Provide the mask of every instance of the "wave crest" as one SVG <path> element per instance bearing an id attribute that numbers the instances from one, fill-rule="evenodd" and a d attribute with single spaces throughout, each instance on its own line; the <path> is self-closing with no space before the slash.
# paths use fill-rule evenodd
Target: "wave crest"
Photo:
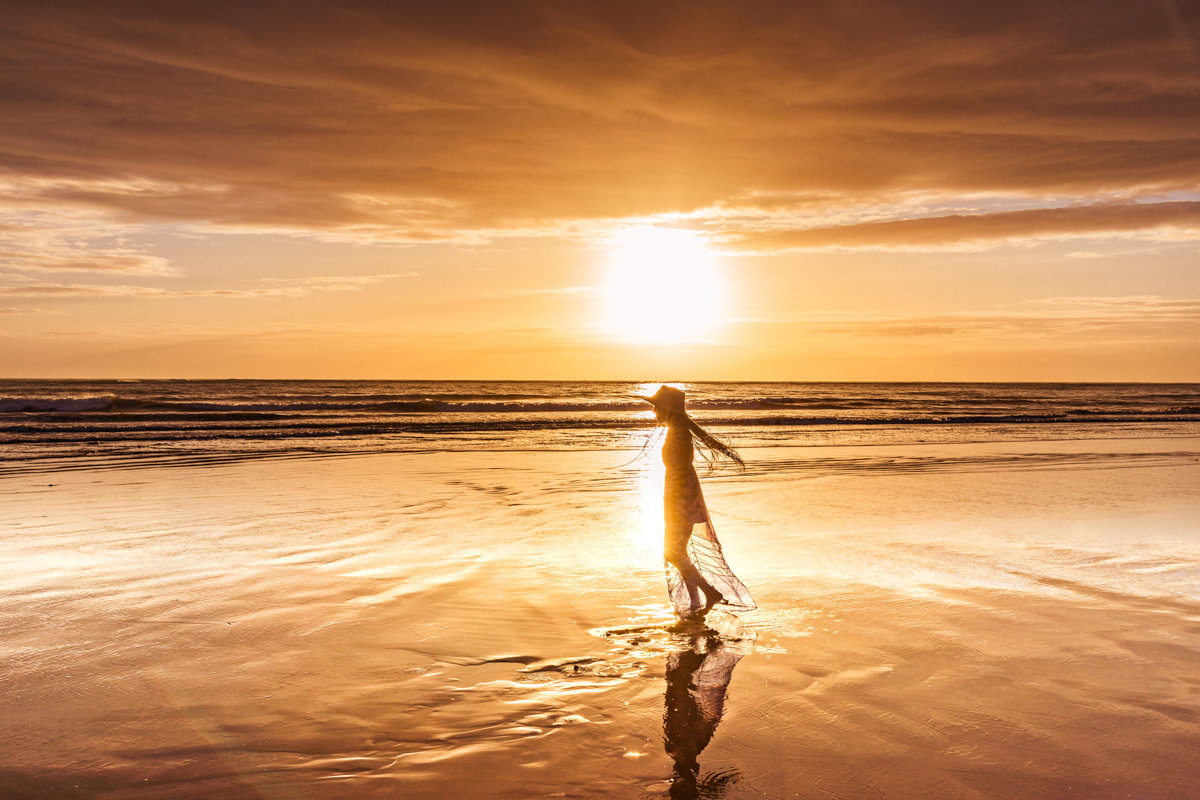
<path id="1" fill-rule="evenodd" d="M 22 398 L 8 397 L 0 398 L 0 413 L 41 412 L 71 412 L 105 410 L 113 407 L 117 398 L 113 395 L 100 396 L 33 398 Z"/>

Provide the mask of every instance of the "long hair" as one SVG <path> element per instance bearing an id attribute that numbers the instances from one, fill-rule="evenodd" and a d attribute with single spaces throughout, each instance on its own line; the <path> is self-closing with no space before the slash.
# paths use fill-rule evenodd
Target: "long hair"
<path id="1" fill-rule="evenodd" d="M 725 462 L 731 463 L 740 471 L 745 470 L 745 463 L 743 459 L 734 448 L 713 436 L 686 414 L 667 411 L 664 422 L 668 425 L 682 425 L 690 432 L 694 446 L 711 470 Z"/>

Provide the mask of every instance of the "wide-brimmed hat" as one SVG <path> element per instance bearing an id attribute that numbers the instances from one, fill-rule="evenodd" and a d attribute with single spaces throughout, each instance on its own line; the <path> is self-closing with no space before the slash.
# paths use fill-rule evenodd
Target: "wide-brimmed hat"
<path id="1" fill-rule="evenodd" d="M 658 407 L 670 412 L 681 414 L 685 414 L 685 395 L 683 391 L 672 386 L 662 385 L 653 396 L 638 396 L 642 399 Z"/>

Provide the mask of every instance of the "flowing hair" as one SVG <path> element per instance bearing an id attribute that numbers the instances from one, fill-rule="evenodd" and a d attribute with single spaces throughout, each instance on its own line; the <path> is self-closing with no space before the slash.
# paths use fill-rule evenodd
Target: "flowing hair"
<path id="1" fill-rule="evenodd" d="M 695 449 L 705 461 L 710 471 L 726 462 L 732 463 L 739 471 L 744 471 L 745 463 L 743 459 L 733 447 L 715 437 L 703 428 L 685 413 L 679 413 L 666 411 L 666 424 L 681 424 L 690 432 Z"/>

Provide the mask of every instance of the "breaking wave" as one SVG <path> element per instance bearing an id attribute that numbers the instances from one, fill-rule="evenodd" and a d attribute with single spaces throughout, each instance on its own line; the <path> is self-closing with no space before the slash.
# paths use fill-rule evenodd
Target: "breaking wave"
<path id="1" fill-rule="evenodd" d="M 318 413 L 336 415 L 443 414 L 589 414 L 608 412 L 645 412 L 649 407 L 639 399 L 615 401 L 564 401 L 559 399 L 535 401 L 418 399 L 354 398 L 272 399 L 267 401 L 213 402 L 198 400 L 167 400 L 100 395 L 67 397 L 0 397 L 0 413 L 66 413 L 109 412 L 126 415 L 138 413 L 221 414 L 249 413 L 289 415 Z M 1153 418 L 1200 415 L 1200 406 L 1107 402 L 1093 408 L 1075 407 L 1044 413 L 1013 413 L 997 398 L 986 403 L 962 399 L 920 403 L 926 413 L 913 413 L 914 402 L 875 398 L 832 401 L 825 399 L 769 397 L 742 399 L 699 399 L 688 402 L 691 412 L 705 412 L 707 421 L 718 422 L 711 413 L 723 411 L 758 412 L 784 412 L 779 415 L 719 421 L 734 424 L 881 424 L 988 423 L 1059 421 L 1099 415 L 1127 418 Z M 991 406 L 994 413 L 984 413 L 982 406 Z"/>
<path id="2" fill-rule="evenodd" d="M 117 401 L 116 397 L 112 395 L 100 396 L 32 398 L 12 397 L 0 397 L 0 413 L 57 412 L 78 412 L 107 410 L 112 408 Z"/>

